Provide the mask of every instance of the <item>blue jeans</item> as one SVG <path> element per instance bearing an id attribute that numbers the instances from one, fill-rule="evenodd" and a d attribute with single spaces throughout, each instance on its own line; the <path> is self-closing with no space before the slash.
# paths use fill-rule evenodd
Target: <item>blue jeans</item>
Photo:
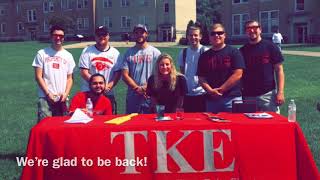
<path id="1" fill-rule="evenodd" d="M 150 105 L 151 103 L 150 99 L 147 99 L 143 96 L 136 93 L 132 91 L 128 91 L 127 93 L 126 104 L 126 114 L 134 113 L 149 114 L 151 113 L 150 109 Z"/>
<path id="2" fill-rule="evenodd" d="M 105 94 L 106 97 L 110 100 L 112 107 L 112 114 L 117 114 L 117 103 L 114 95 L 109 95 Z"/>
<path id="3" fill-rule="evenodd" d="M 242 100 L 242 97 L 240 96 L 232 96 L 230 97 L 224 97 L 213 99 L 211 98 L 207 99 L 206 104 L 206 108 L 207 112 L 219 113 L 220 112 L 231 112 L 232 110 L 232 101 L 237 100 Z"/>
<path id="4" fill-rule="evenodd" d="M 260 111 L 270 111 L 275 112 L 279 114 L 280 112 L 279 106 L 276 103 L 276 90 L 272 90 L 262 95 L 253 97 L 249 97 L 247 96 L 243 97 L 245 101 L 246 100 L 253 100 L 257 102 L 257 110 Z"/>

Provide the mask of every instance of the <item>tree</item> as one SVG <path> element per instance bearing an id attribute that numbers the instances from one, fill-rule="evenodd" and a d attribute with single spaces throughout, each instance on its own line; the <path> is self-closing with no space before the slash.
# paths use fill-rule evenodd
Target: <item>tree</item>
<path id="1" fill-rule="evenodd" d="M 203 35 L 201 43 L 205 44 L 209 44 L 209 40 L 208 27 L 212 26 L 211 25 L 211 24 L 221 22 L 221 15 L 219 11 L 219 10 L 221 6 L 222 0 L 197 0 L 197 21 L 201 23 L 202 25 L 202 35 Z"/>
<path id="2" fill-rule="evenodd" d="M 205 23 L 202 27 L 202 35 L 201 44 L 205 45 L 209 45 L 210 43 L 209 37 L 209 33 L 208 28 L 206 24 Z"/>
<path id="3" fill-rule="evenodd" d="M 189 31 L 189 27 L 194 25 L 194 24 L 193 20 L 190 20 L 187 25 L 186 34 L 185 38 L 186 36 L 186 42 L 188 42 L 187 36 L 188 36 Z"/>
<path id="4" fill-rule="evenodd" d="M 74 22 L 75 22 L 72 17 L 66 16 L 62 16 L 64 17 L 57 15 L 55 15 L 50 18 L 49 23 L 50 26 L 54 25 L 58 25 L 64 28 L 66 32 L 74 32 L 75 28 L 75 26 Z"/>
<path id="5" fill-rule="evenodd" d="M 212 23 L 221 22 L 221 15 L 219 11 L 222 1 L 223 0 L 197 0 L 197 21 L 201 22 L 204 26 L 204 23 L 207 27 L 211 25 Z"/>

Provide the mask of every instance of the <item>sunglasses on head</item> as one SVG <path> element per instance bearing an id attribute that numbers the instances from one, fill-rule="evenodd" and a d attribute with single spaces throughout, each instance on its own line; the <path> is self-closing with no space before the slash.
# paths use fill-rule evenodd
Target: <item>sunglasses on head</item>
<path id="1" fill-rule="evenodd" d="M 217 32 L 213 31 L 209 34 L 212 36 L 220 35 L 218 36 L 220 36 L 224 34 L 226 32 L 222 31 L 215 31 Z"/>
<path id="2" fill-rule="evenodd" d="M 59 37 L 60 38 L 64 38 L 64 35 L 57 34 L 53 34 L 51 35 L 55 38 Z"/>
<path id="3" fill-rule="evenodd" d="M 246 30 L 253 30 L 251 29 L 256 30 L 259 28 L 260 28 L 260 26 L 250 26 L 246 27 Z"/>

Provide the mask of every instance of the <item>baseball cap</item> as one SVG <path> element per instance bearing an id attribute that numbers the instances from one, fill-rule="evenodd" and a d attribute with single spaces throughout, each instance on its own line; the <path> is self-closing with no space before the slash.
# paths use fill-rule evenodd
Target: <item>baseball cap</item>
<path id="1" fill-rule="evenodd" d="M 145 25 L 141 24 L 136 24 L 138 25 L 134 26 L 133 32 L 134 31 L 138 29 L 142 29 L 146 32 L 148 33 L 147 27 Z"/>
<path id="2" fill-rule="evenodd" d="M 108 31 L 107 27 L 104 26 L 100 26 L 95 29 L 95 34 L 98 36 L 105 36 L 109 35 L 109 29 Z"/>

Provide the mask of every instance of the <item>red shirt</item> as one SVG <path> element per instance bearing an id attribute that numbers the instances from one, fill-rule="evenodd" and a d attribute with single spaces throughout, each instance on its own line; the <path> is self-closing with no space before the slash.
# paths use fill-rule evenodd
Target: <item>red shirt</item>
<path id="1" fill-rule="evenodd" d="M 101 95 L 96 102 L 93 101 L 93 114 L 96 115 L 111 115 L 112 113 L 112 108 L 111 103 L 109 99 L 103 95 Z M 69 108 L 69 112 L 73 112 L 77 109 L 75 108 L 79 108 L 81 109 L 86 108 L 86 103 L 89 93 L 89 91 L 85 92 L 79 92 L 73 97 Z"/>

